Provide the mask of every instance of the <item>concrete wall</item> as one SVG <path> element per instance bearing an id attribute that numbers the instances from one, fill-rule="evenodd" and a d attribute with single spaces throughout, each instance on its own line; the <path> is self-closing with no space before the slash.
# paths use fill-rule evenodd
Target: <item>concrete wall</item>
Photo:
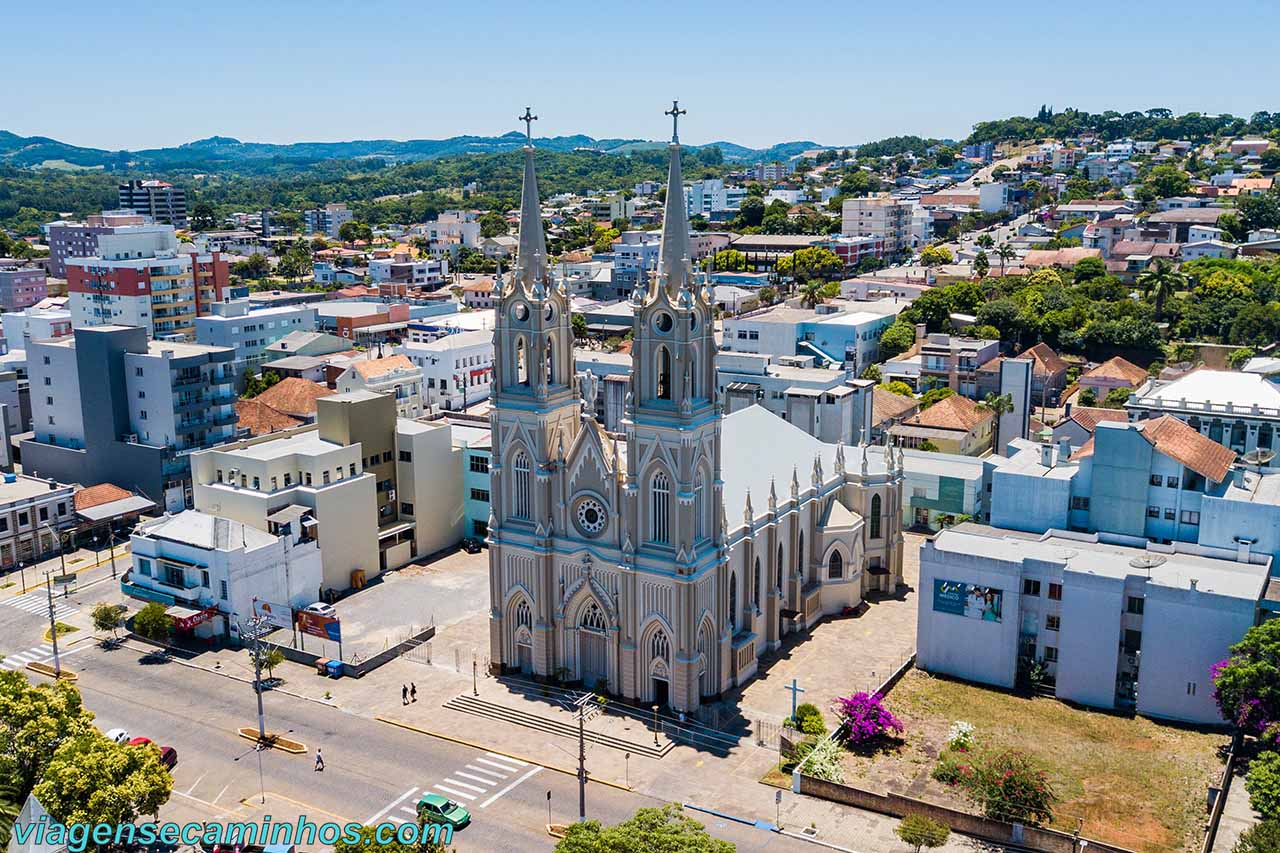
<path id="1" fill-rule="evenodd" d="M 1071 701 L 1107 709 L 1115 707 L 1116 679 L 1121 632 L 1120 614 L 1124 606 L 1124 580 L 1068 571 L 1065 575 L 1059 643 L 1059 661 L 1057 667 L 1057 697 Z"/>
<path id="2" fill-rule="evenodd" d="M 993 526 L 1030 532 L 1041 532 L 1051 529 L 1069 529 L 1068 515 L 1070 504 L 1071 479 L 1059 477 L 1048 477 L 1033 473 L 996 469 L 992 476 L 991 522 Z"/>
<path id="3" fill-rule="evenodd" d="M 1123 425 L 1114 425 L 1104 422 L 1099 424 L 1095 432 L 1095 447 L 1093 459 L 1093 492 L 1090 511 L 1093 529 L 1140 537 L 1145 533 L 1148 480 L 1154 448 L 1141 434 Z"/>
<path id="4" fill-rule="evenodd" d="M 412 462 L 397 462 L 397 500 L 401 503 L 409 502 L 414 507 L 415 533 L 418 557 L 423 557 L 453 546 L 466 534 L 462 467 L 466 451 L 453 447 L 451 429 L 447 424 L 424 429 L 422 424 L 412 423 L 398 429 L 396 438 L 398 451 L 410 450 Z"/>

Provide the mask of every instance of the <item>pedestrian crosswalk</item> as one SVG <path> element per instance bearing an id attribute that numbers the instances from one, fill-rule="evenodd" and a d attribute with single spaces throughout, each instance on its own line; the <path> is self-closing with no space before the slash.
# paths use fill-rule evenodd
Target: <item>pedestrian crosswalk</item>
<path id="1" fill-rule="evenodd" d="M 43 590 L 37 590 L 13 597 L 0 600 L 0 603 L 34 614 L 47 617 L 48 611 L 48 593 Z M 60 619 L 78 612 L 78 608 L 55 598 L 54 619 Z"/>
<path id="2" fill-rule="evenodd" d="M 4 656 L 0 663 L 0 669 L 11 670 L 21 669 L 29 663 L 52 661 L 53 657 L 52 645 L 46 643 L 25 651 Z"/>
<path id="3" fill-rule="evenodd" d="M 383 820 L 399 823 L 413 823 L 417 818 L 416 804 L 422 796 L 431 793 L 445 796 L 472 810 L 486 807 L 541 770 L 540 766 L 487 751 L 451 772 L 440 781 L 423 788 L 414 788 L 404 793 L 366 821 L 369 825 Z"/>

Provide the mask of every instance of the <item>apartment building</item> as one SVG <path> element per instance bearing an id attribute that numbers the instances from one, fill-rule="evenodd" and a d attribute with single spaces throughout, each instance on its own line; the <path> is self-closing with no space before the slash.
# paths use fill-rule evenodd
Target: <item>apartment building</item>
<path id="1" fill-rule="evenodd" d="M 884 193 L 862 198 L 845 199 L 842 206 L 842 234 L 848 236 L 873 236 L 883 240 L 883 251 L 886 256 L 892 257 L 912 248 L 912 225 L 913 205 Z"/>
<path id="2" fill-rule="evenodd" d="M 113 233 L 119 228 L 152 224 L 151 217 L 127 211 L 105 211 L 101 214 L 88 216 L 83 222 L 61 220 L 46 224 L 43 229 L 50 252 L 49 263 L 50 273 L 55 277 L 65 279 L 67 275 L 65 263 L 68 257 L 90 257 L 98 254 L 98 236 Z"/>
<path id="3" fill-rule="evenodd" d="M 428 412 L 447 411 L 459 411 L 478 401 L 488 399 L 493 375 L 493 332 L 485 330 L 447 335 L 432 342 L 406 342 L 396 348 L 396 353 L 405 357 L 420 369 L 422 376 L 422 388 L 423 402 Z"/>
<path id="4" fill-rule="evenodd" d="M 449 424 L 398 420 L 392 397 L 363 390 L 317 400 L 317 424 L 236 442 L 194 454 L 192 462 L 195 507 L 265 530 L 272 516 L 291 506 L 305 507 L 316 523 L 312 531 L 322 550 L 323 588 L 341 591 L 351 587 L 354 572 L 363 572 L 365 579 L 456 544 L 463 534 L 461 450 L 454 449 Z"/>
<path id="5" fill-rule="evenodd" d="M 712 218 L 712 214 L 728 211 L 737 211 L 747 196 L 747 191 L 745 187 L 726 186 L 722 179 L 707 179 L 691 183 L 684 188 L 688 217 L 699 216 L 708 219 Z"/>
<path id="6" fill-rule="evenodd" d="M 368 268 L 370 279 L 376 284 L 391 283 L 423 288 L 429 290 L 438 289 L 448 281 L 449 263 L 447 256 L 419 258 L 411 258 L 407 252 L 400 252 L 389 258 L 371 260 Z"/>
<path id="7" fill-rule="evenodd" d="M 42 267 L 29 266 L 24 263 L 13 263 L 0 261 L 0 311 L 15 311 L 24 309 L 41 301 L 48 295 L 46 273 Z"/>
<path id="8" fill-rule="evenodd" d="M 23 466 L 26 473 L 89 486 L 107 482 L 141 493 L 168 510 L 182 510 L 190 500 L 190 452 L 234 439 L 236 424 L 233 349 L 148 340 L 144 327 L 104 325 L 76 329 L 73 335 L 50 341 L 31 341 L 27 351 L 33 437 L 22 442 Z"/>
<path id="9" fill-rule="evenodd" d="M 612 249 L 613 258 L 612 293 L 606 294 L 595 292 L 596 298 L 627 298 L 635 288 L 638 281 L 642 281 L 656 267 L 659 250 L 659 236 L 656 232 L 636 231 L 624 231 L 613 244 Z"/>
<path id="10" fill-rule="evenodd" d="M 64 336 L 70 334 L 72 330 L 71 312 L 60 309 L 45 309 L 33 307 L 28 307 L 22 310 L 7 312 L 0 316 L 5 342 L 8 350 L 23 350 L 28 340 L 42 340 Z"/>
<path id="11" fill-rule="evenodd" d="M 736 317 L 724 316 L 722 350 L 785 356 L 801 355 L 812 356 L 821 366 L 838 366 L 859 375 L 869 365 L 879 361 L 879 339 L 884 330 L 894 323 L 898 314 L 908 306 L 909 302 L 888 299 L 867 303 L 827 303 L 811 309 L 783 305 L 760 309 Z"/>
<path id="12" fill-rule="evenodd" d="M 368 391 L 386 395 L 394 399 L 398 417 L 413 419 L 422 416 L 423 399 L 422 395 L 423 371 L 404 355 L 392 355 L 380 358 L 363 358 L 354 361 L 336 377 L 336 387 L 339 392 Z"/>
<path id="13" fill-rule="evenodd" d="M 123 210 L 131 210 L 139 214 L 151 217 L 152 221 L 171 225 L 175 227 L 185 228 L 189 225 L 185 190 L 163 181 L 155 180 L 132 180 L 118 184 L 118 207 Z"/>
<path id="14" fill-rule="evenodd" d="M 74 497 L 75 487 L 51 480 L 25 475 L 6 473 L 0 476 L 0 567 L 11 567 L 19 563 L 30 565 L 55 554 L 59 547 L 59 535 L 76 524 Z"/>
<path id="15" fill-rule="evenodd" d="M 920 374 L 918 390 L 922 392 L 939 387 L 948 387 L 965 397 L 972 399 L 978 398 L 978 369 L 999 355 L 999 341 L 953 336 L 942 333 L 928 334 L 920 344 Z"/>
<path id="16" fill-rule="evenodd" d="M 291 334 L 313 332 L 316 326 L 317 312 L 315 307 L 301 305 L 253 309 L 248 298 L 213 303 L 210 315 L 195 318 L 195 342 L 206 345 L 228 347 L 234 350 L 233 368 L 240 374 L 247 369 L 257 372 L 258 368 L 268 357 L 267 347 Z"/>
<path id="17" fill-rule="evenodd" d="M 303 211 L 304 234 L 323 234 L 332 239 L 337 239 L 342 225 L 353 220 L 353 213 L 342 203 L 330 203 L 321 208 L 308 209 Z"/>
<path id="18" fill-rule="evenodd" d="M 97 236 L 98 255 L 66 259 L 69 305 L 74 327 L 108 324 L 144 327 L 152 337 L 193 337 L 196 317 L 209 313 L 213 304 L 229 297 L 229 263 L 220 253 L 202 254 L 186 250 L 179 242 L 172 226 L 166 225 L 125 226 Z"/>

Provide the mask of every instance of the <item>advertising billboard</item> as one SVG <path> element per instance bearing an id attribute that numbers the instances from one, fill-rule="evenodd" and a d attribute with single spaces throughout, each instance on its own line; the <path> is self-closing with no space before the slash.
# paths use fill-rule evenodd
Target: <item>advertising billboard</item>
<path id="1" fill-rule="evenodd" d="M 933 585 L 933 611 L 952 614 L 985 621 L 998 623 L 1002 621 L 1003 592 L 998 588 L 974 585 L 956 581 L 935 579 Z"/>
<path id="2" fill-rule="evenodd" d="M 327 616 L 304 610 L 294 611 L 297 628 L 303 633 L 334 641 L 341 642 L 341 632 L 339 618 L 332 616 Z"/>
<path id="3" fill-rule="evenodd" d="M 292 609 L 286 605 L 281 605 L 259 599 L 253 599 L 253 614 L 275 628 L 291 629 L 293 625 Z"/>

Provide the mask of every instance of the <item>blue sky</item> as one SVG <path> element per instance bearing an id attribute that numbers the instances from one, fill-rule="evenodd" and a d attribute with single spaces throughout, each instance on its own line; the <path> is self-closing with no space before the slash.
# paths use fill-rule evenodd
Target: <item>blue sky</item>
<path id="1" fill-rule="evenodd" d="M 138 0 L 64 0 L 55 6 L 27 1 L 7 6 L 0 71 L 7 93 L 0 128 L 94 147 L 135 148 L 172 145 L 216 134 L 263 142 L 368 138 L 440 138 L 462 133 L 497 134 L 518 128 L 515 117 L 528 102 L 540 116 L 535 133 L 662 138 L 670 127 L 662 112 L 676 96 L 690 112 L 682 121 L 682 140 L 693 144 L 722 139 L 757 146 L 795 138 L 844 145 L 901 133 L 962 137 L 978 119 L 1033 113 L 1042 102 L 1097 111 L 1162 108 L 1243 114 L 1280 107 L 1262 96 L 1280 77 L 1280 62 L 1272 41 L 1279 13 L 1270 0 L 1239 0 L 1213 14 L 1191 0 L 1166 0 L 1159 4 L 1087 0 L 1066 4 L 1019 2 L 781 2 L 584 3 L 429 0 L 145 2 Z"/>

